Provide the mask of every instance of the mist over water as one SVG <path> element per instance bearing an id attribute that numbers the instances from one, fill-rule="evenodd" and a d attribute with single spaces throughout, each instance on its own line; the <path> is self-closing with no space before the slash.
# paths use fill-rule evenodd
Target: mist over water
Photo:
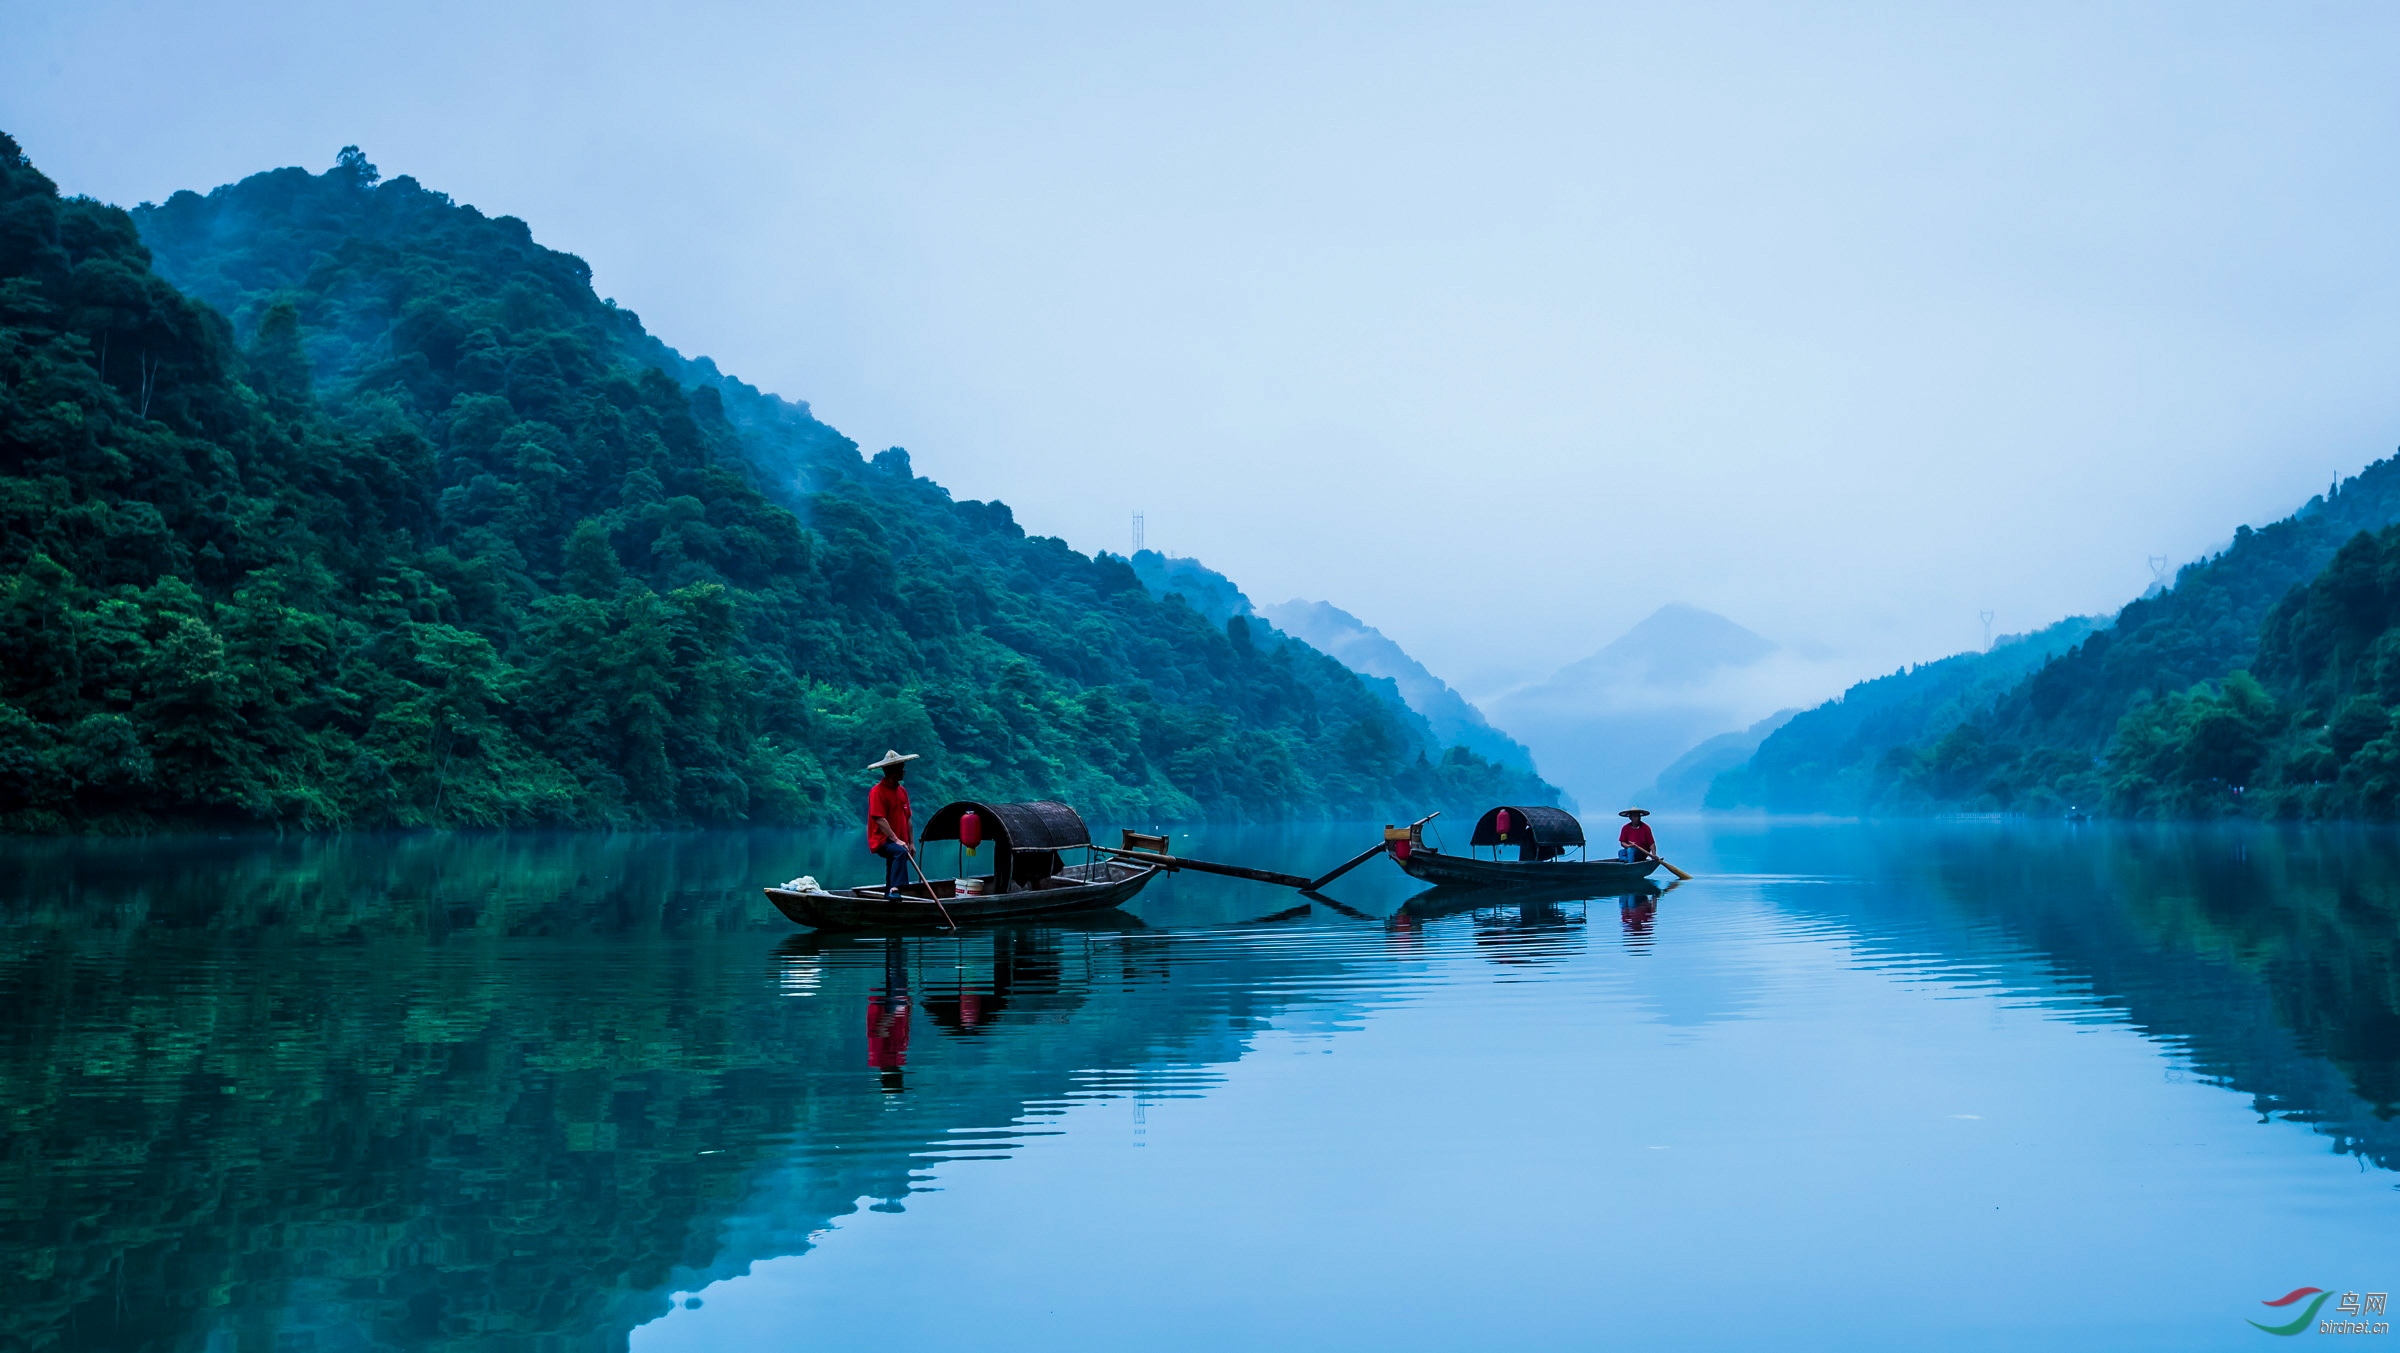
<path id="1" fill-rule="evenodd" d="M 803 871 L 843 884 L 872 873 L 851 834 L 542 835 L 8 844 L 0 995 L 8 1004 L 0 1293 L 29 1347 L 694 1348 L 873 1339 L 899 1347 L 1216 1347 L 1233 1340 L 1369 1348 L 1629 1341 L 1691 1347 L 2234 1347 L 2259 1302 L 2300 1285 L 2386 1291 L 2400 1262 L 2400 1022 L 2394 1019 L 2400 842 L 2383 832 L 1664 823 L 1662 846 L 1700 879 L 1656 897 L 1519 905 L 1429 900 L 1382 862 L 1345 877 L 1328 902 L 1186 873 L 1080 925 L 887 938 L 802 933 L 768 910 L 756 887 Z M 1176 837 L 1180 852 L 1308 872 L 1375 838 L 1357 828 L 1203 828 Z"/>

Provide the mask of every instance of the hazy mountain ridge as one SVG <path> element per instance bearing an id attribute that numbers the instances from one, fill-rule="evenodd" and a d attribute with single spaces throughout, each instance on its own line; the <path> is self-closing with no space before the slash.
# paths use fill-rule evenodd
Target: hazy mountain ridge
<path id="1" fill-rule="evenodd" d="M 1789 650 L 1719 614 L 1677 602 L 1661 607 L 1609 643 L 1543 679 L 1487 701 L 1492 718 L 1526 743 L 1553 779 L 1585 805 L 1596 808 L 1644 795 L 1676 760 L 1714 736 L 1744 729 L 1773 712 L 1812 697 L 1835 684 L 1820 660 Z"/>
<path id="2" fill-rule="evenodd" d="M 1719 734 L 1700 743 L 1662 771 L 1650 787 L 1636 795 L 1641 805 L 1657 811 L 1689 811 L 1705 807 L 1711 787 L 1721 774 L 1747 763 L 1765 740 L 1803 711 L 1787 707 L 1743 729 Z"/>
<path id="3" fill-rule="evenodd" d="M 1409 707 L 1426 719 L 1443 745 L 1462 745 L 1497 763 L 1535 770 L 1532 752 L 1512 736 L 1493 726 L 1479 709 L 1382 632 L 1328 602 L 1294 599 L 1260 612 L 1273 623 L 1361 673 L 1392 681 Z"/>
<path id="4" fill-rule="evenodd" d="M 1136 575 L 1155 597 L 1179 596 L 1203 616 L 1221 626 L 1235 616 L 1252 616 L 1258 613 L 1247 594 L 1228 577 L 1197 560 L 1145 549 L 1135 552 L 1128 560 Z"/>
<path id="5" fill-rule="evenodd" d="M 1265 648 L 1295 641 L 1347 666 L 1413 730 L 1425 755 L 1438 760 L 1460 746 L 1482 759 L 1532 777 L 1537 776 L 1529 751 L 1485 722 L 1480 713 L 1389 640 L 1342 611 L 1322 603 L 1289 603 L 1261 610 L 1233 580 L 1198 560 L 1142 549 L 1128 561 L 1145 588 L 1162 600 L 1179 600 L 1220 625 L 1241 620 L 1252 641 Z M 1302 633 L 1278 622 L 1283 619 L 1296 620 L 1308 630 Z M 1555 788 L 1544 784 L 1534 793 L 1555 797 Z"/>

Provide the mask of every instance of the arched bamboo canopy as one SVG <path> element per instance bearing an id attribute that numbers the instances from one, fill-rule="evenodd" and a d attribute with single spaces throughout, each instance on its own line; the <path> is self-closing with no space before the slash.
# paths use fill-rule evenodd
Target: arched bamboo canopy
<path id="1" fill-rule="evenodd" d="M 960 840 L 960 819 L 970 811 L 978 816 L 982 841 L 996 848 L 994 875 L 999 890 L 1008 891 L 1032 885 L 1057 874 L 1064 865 L 1059 852 L 1091 845 L 1087 827 L 1073 807 L 1057 801 L 998 803 L 959 801 L 946 804 L 927 821 L 920 837 L 920 843 Z"/>
<path id="2" fill-rule="evenodd" d="M 992 803 L 958 801 L 943 805 L 927 822 L 920 837 L 921 843 L 959 839 L 959 819 L 970 810 L 978 815 L 984 840 L 1007 850 L 1059 850 L 1090 845 L 1088 830 L 1080 816 L 1071 806 L 1055 801 Z"/>
<path id="3" fill-rule="evenodd" d="M 1585 838 L 1582 826 L 1574 815 L 1560 808 L 1548 806 L 1521 807 L 1504 805 L 1488 810 L 1476 823 L 1470 844 L 1476 847 L 1531 844 L 1553 853 L 1566 848 L 1584 846 Z M 1512 828 L 1505 839 L 1497 832 L 1497 819 L 1503 811 L 1512 817 Z"/>

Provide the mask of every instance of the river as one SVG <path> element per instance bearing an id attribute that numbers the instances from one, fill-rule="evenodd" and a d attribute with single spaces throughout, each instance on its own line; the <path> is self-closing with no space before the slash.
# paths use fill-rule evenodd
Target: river
<path id="1" fill-rule="evenodd" d="M 1185 874 L 1155 884 L 1130 911 L 1067 925 L 897 939 L 807 934 L 763 903 L 758 885 L 805 873 L 848 884 L 875 872 L 851 833 L 525 834 L 0 843 L 0 1112 L 0 1347 L 82 1350 L 1097 1348 L 2257 1349 L 2295 1318 L 2365 1322 L 2400 1274 L 2400 835 L 2368 829 L 1663 821 L 1661 848 L 1698 878 L 1655 897 L 1414 912 L 1415 884 L 1382 861 L 1345 876 L 1324 906 L 1257 884 Z M 1177 852 L 1312 874 L 1375 840 L 1377 826 L 1184 830 Z"/>

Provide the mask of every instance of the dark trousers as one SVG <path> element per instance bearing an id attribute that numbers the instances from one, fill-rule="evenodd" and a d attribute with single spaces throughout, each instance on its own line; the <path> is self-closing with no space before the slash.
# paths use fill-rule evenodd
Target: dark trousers
<path id="1" fill-rule="evenodd" d="M 899 842 L 889 840 L 874 848 L 874 852 L 884 858 L 887 866 L 887 891 L 896 891 L 904 888 L 910 880 L 911 869 L 907 847 Z"/>

